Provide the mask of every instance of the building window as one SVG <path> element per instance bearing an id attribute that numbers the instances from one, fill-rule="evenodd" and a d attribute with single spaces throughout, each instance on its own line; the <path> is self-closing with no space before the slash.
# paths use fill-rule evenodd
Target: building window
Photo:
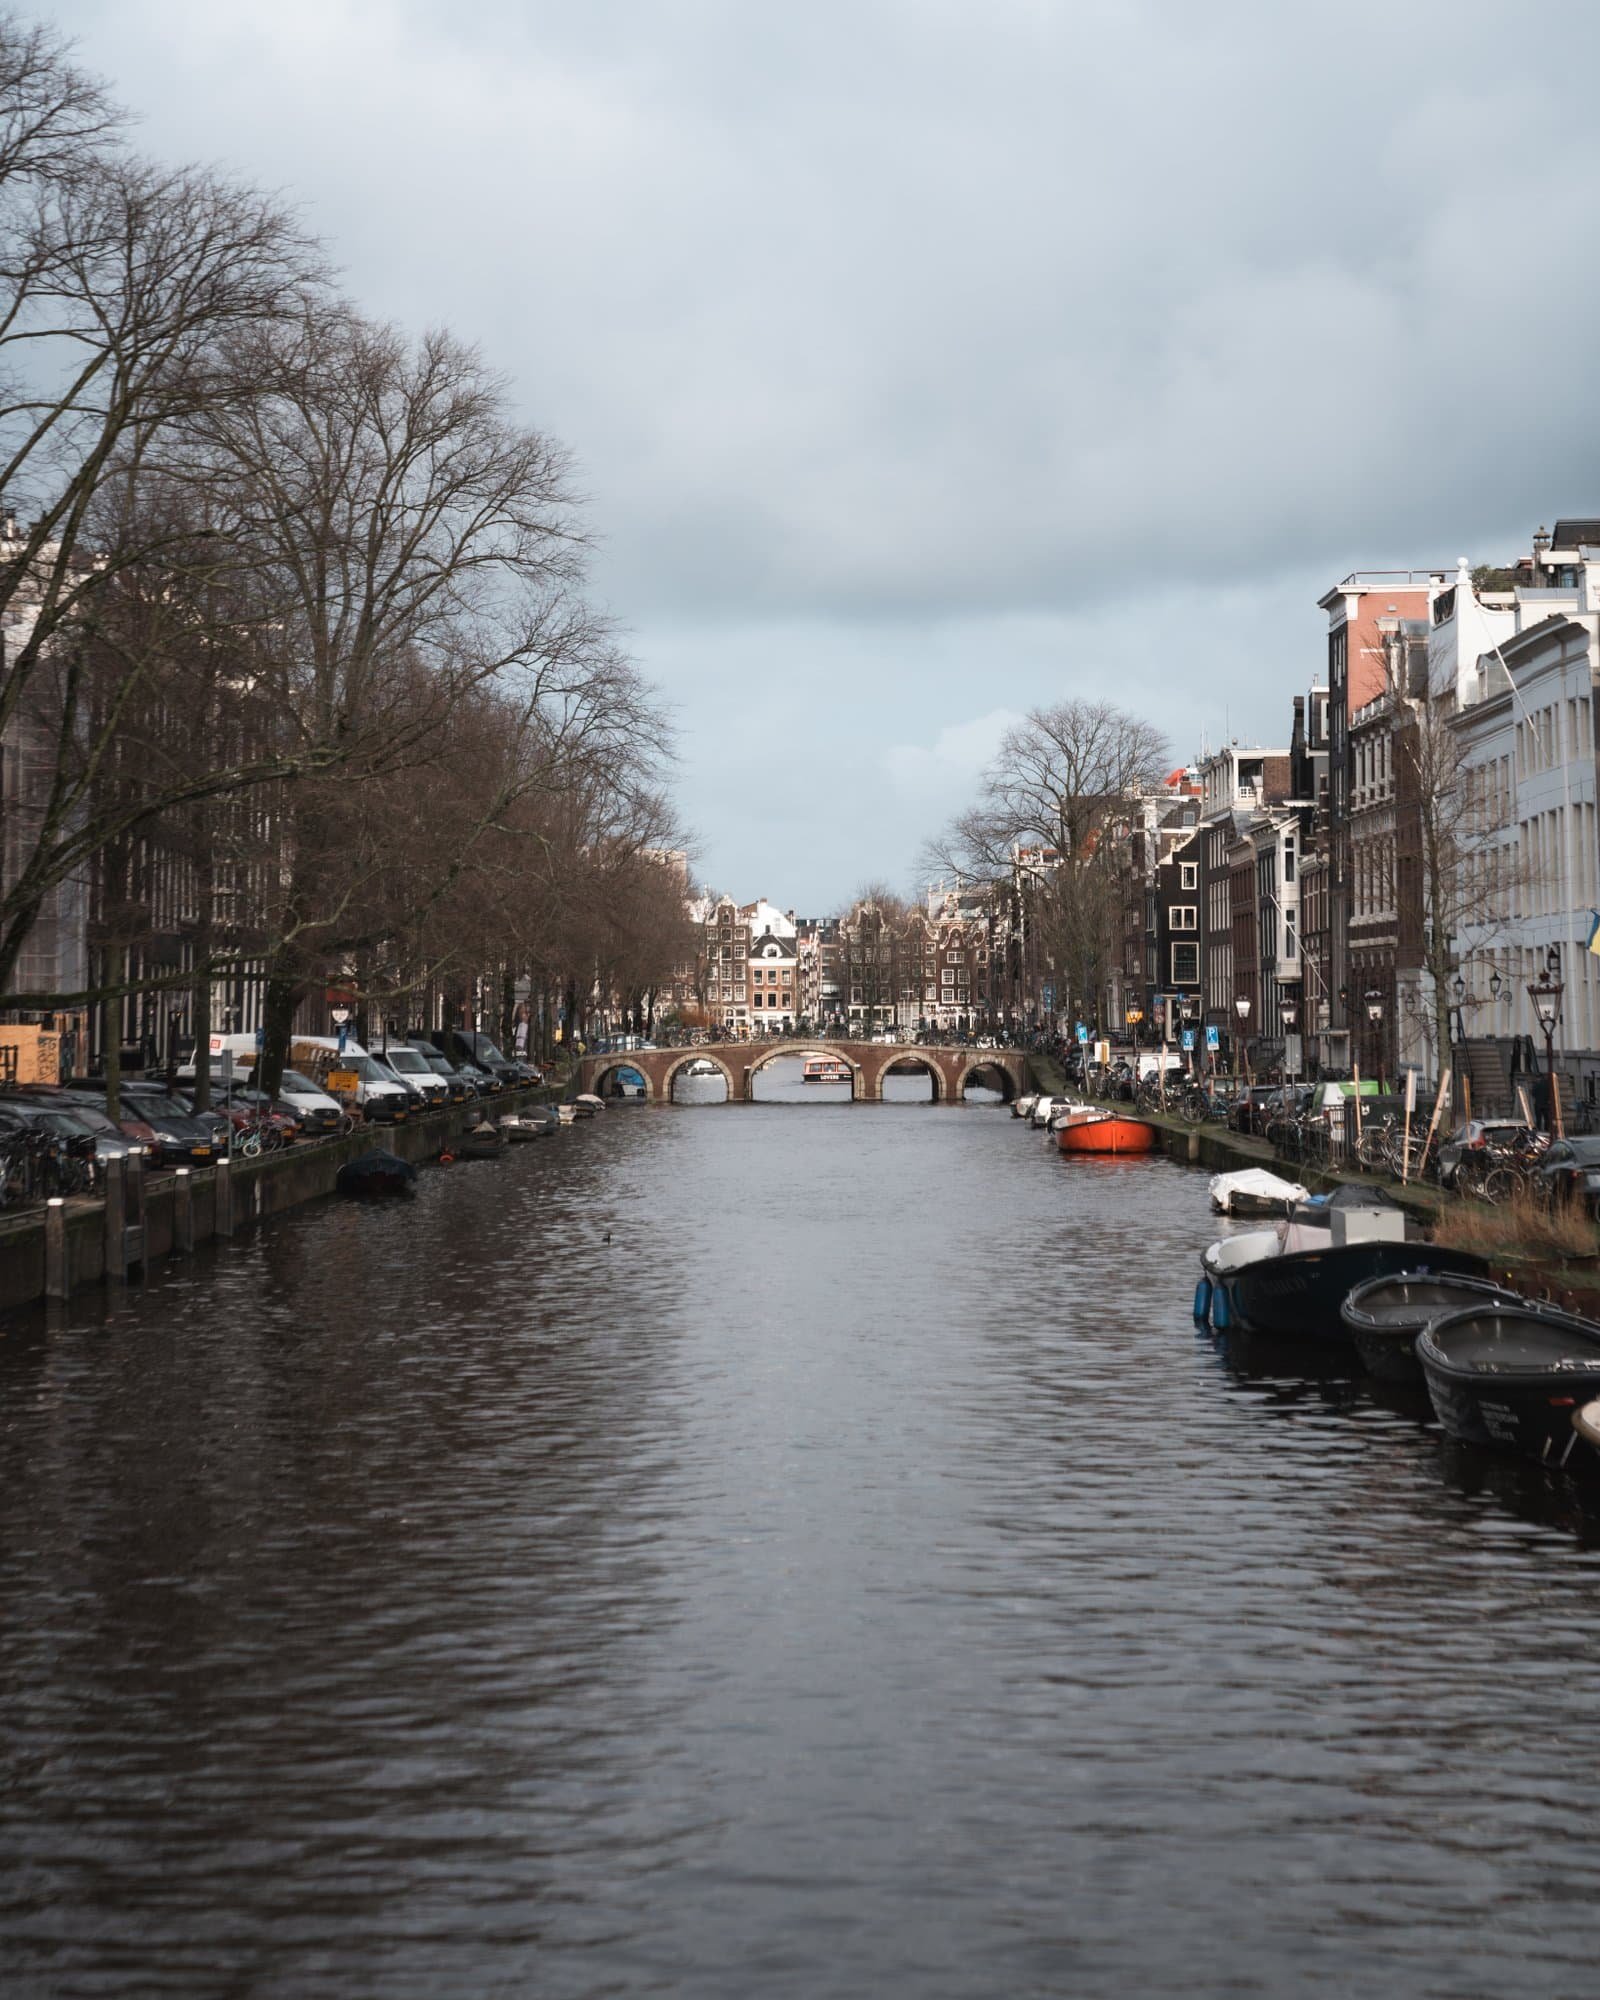
<path id="1" fill-rule="evenodd" d="M 1195 890 L 1198 886 L 1198 864 L 1191 862 L 1180 863 L 1180 887 L 1184 890 Z"/>
<path id="2" fill-rule="evenodd" d="M 1170 929 L 1174 931 L 1191 931 L 1197 929 L 1197 911 L 1195 906 L 1169 906 L 1168 916 Z"/>
<path id="3" fill-rule="evenodd" d="M 1173 944 L 1171 948 L 1172 980 L 1174 985 L 1197 984 L 1199 975 L 1198 958 L 1198 944 L 1193 942 Z"/>

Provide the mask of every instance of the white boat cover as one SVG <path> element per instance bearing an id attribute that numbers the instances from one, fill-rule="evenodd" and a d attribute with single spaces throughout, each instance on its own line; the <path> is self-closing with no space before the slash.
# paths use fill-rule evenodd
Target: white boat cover
<path id="1" fill-rule="evenodd" d="M 1241 1170 L 1217 1175 L 1210 1180 L 1210 1195 L 1213 1208 L 1222 1213 L 1232 1213 L 1235 1195 L 1250 1197 L 1257 1201 L 1274 1201 L 1287 1205 L 1308 1200 L 1308 1192 L 1303 1186 L 1288 1181 L 1264 1169 Z"/>
<path id="2" fill-rule="evenodd" d="M 1282 1247 L 1282 1236 L 1277 1228 L 1244 1232 L 1212 1243 L 1204 1253 L 1202 1260 L 1203 1267 L 1211 1271 L 1229 1271 L 1279 1254 Z"/>

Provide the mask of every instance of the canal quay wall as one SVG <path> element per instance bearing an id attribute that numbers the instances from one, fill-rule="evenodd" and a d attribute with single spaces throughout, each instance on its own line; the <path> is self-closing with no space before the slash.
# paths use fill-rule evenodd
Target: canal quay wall
<path id="1" fill-rule="evenodd" d="M 417 1165 L 431 1161 L 487 1111 L 492 1115 L 553 1098 L 551 1089 L 535 1088 L 507 1094 L 488 1106 L 465 1104 L 422 1113 L 402 1126 L 363 1126 L 346 1138 L 304 1144 L 215 1167 L 141 1177 L 142 1216 L 123 1216 L 124 1267 L 117 1271 L 118 1218 L 102 1196 L 76 1197 L 0 1219 L 0 1313 L 125 1277 L 127 1268 L 187 1254 L 199 1243 L 232 1235 L 260 1221 L 333 1194 L 339 1169 L 369 1151 L 386 1150 Z M 51 1232 L 58 1237 L 52 1257 Z"/>

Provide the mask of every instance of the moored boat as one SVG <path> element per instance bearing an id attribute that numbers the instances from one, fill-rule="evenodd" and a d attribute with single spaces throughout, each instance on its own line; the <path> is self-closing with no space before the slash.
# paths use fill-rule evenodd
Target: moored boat
<path id="1" fill-rule="evenodd" d="M 572 1101 L 574 1115 L 578 1118 L 591 1118 L 605 1110 L 604 1099 L 592 1093 L 579 1093 Z"/>
<path id="2" fill-rule="evenodd" d="M 853 1077 L 849 1065 L 839 1058 L 828 1056 L 812 1056 L 805 1059 L 802 1077 L 802 1083 L 850 1083 Z"/>
<path id="3" fill-rule="evenodd" d="M 1404 1210 L 1365 1188 L 1343 1187 L 1332 1196 L 1301 1202 L 1278 1228 L 1220 1240 L 1202 1254 L 1202 1275 L 1194 1301 L 1195 1316 L 1221 1331 L 1243 1324 L 1260 1333 L 1319 1344 L 1348 1342 L 1349 1334 L 1340 1315 L 1344 1299 L 1362 1280 L 1409 1271 L 1487 1275 L 1485 1260 L 1470 1253 L 1407 1240 Z"/>
<path id="4" fill-rule="evenodd" d="M 1507 1447 L 1549 1464 L 1564 1464 L 1581 1440 L 1574 1416 L 1600 1394 L 1600 1324 L 1523 1301 L 1513 1306 L 1496 1302 L 1474 1305 L 1434 1320 L 1418 1338 L 1417 1349 L 1434 1409 L 1447 1433 L 1464 1441 Z"/>
<path id="5" fill-rule="evenodd" d="M 1219 1174 L 1212 1178 L 1209 1189 L 1212 1209 L 1225 1214 L 1244 1216 L 1286 1216 L 1296 1204 L 1309 1199 L 1309 1190 L 1263 1169 L 1252 1168 Z"/>
<path id="6" fill-rule="evenodd" d="M 1600 1397 L 1584 1404 L 1574 1411 L 1572 1421 L 1574 1430 L 1579 1440 L 1579 1450 L 1569 1464 L 1570 1469 L 1585 1472 L 1591 1476 L 1600 1476 Z"/>
<path id="7" fill-rule="evenodd" d="M 386 1150 L 378 1149 L 360 1155 L 339 1167 L 335 1182 L 336 1191 L 343 1195 L 364 1198 L 407 1193 L 414 1189 L 417 1178 L 416 1169 L 411 1163 Z"/>
<path id="8" fill-rule="evenodd" d="M 1137 1155 L 1150 1153 L 1157 1144 L 1157 1129 L 1144 1121 L 1115 1114 L 1091 1114 L 1081 1118 L 1070 1118 L 1057 1130 L 1057 1142 L 1061 1152 L 1072 1155 Z"/>
<path id="9" fill-rule="evenodd" d="M 1028 1120 L 1038 1099 L 1038 1093 L 1031 1093 L 1018 1097 L 1011 1106 L 1012 1117 L 1020 1119 Z"/>
<path id="10" fill-rule="evenodd" d="M 554 1106 L 534 1106 L 519 1112 L 507 1113 L 498 1120 L 499 1126 L 509 1143 L 525 1143 L 547 1136 L 557 1129 L 559 1121 Z"/>
<path id="11" fill-rule="evenodd" d="M 1417 1339 L 1428 1324 L 1446 1314 L 1475 1305 L 1494 1303 L 1517 1305 L 1524 1303 L 1518 1294 L 1472 1274 L 1409 1269 L 1396 1273 L 1380 1274 L 1360 1282 L 1345 1298 L 1340 1309 L 1341 1319 L 1366 1369 L 1380 1380 L 1420 1383 L 1424 1374 L 1416 1352 Z"/>
<path id="12" fill-rule="evenodd" d="M 476 1160 L 498 1158 L 506 1149 L 506 1135 L 495 1125 L 485 1120 L 468 1130 L 448 1146 L 447 1152 L 456 1160 Z"/>

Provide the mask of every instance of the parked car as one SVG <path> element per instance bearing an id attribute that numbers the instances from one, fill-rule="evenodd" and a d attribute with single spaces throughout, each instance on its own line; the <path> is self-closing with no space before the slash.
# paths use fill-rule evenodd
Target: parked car
<path id="1" fill-rule="evenodd" d="M 1582 1135 L 1553 1141 L 1534 1170 L 1535 1184 L 1550 1195 L 1553 1201 L 1562 1205 L 1580 1205 L 1592 1215 L 1600 1216 L 1600 1136 Z"/>
<path id="2" fill-rule="evenodd" d="M 94 1177 L 99 1156 L 99 1140 L 84 1120 L 66 1103 L 47 1103 L 17 1093 L 0 1097 L 0 1152 L 8 1155 L 24 1145 L 42 1157 L 49 1151 L 55 1156 L 48 1163 L 49 1170 L 34 1178 L 22 1175 L 31 1194 L 87 1191 Z M 10 1199 L 13 1188 L 13 1161 L 8 1157 L 0 1168 L 0 1199 Z"/>
<path id="3" fill-rule="evenodd" d="M 274 1107 L 292 1114 L 298 1121 L 301 1131 L 309 1136 L 319 1136 L 340 1131 L 345 1114 L 341 1105 L 308 1076 L 296 1070 L 286 1068 L 281 1075 L 279 1091 Z"/>
<path id="4" fill-rule="evenodd" d="M 427 1038 L 458 1066 L 469 1064 L 493 1077 L 498 1085 L 505 1087 L 517 1082 L 513 1066 L 486 1033 L 459 1029 L 436 1030 Z"/>
<path id="5" fill-rule="evenodd" d="M 393 1073 L 375 1062 L 361 1045 L 347 1038 L 342 1052 L 335 1037 L 296 1036 L 291 1039 L 289 1055 L 299 1074 L 323 1078 L 335 1070 L 356 1076 L 355 1103 L 365 1119 L 378 1123 L 403 1122 L 413 1101 L 412 1095 Z"/>
<path id="6" fill-rule="evenodd" d="M 1508 1147 L 1530 1129 L 1524 1120 L 1474 1120 L 1461 1125 L 1440 1147 L 1438 1159 L 1439 1181 L 1446 1187 L 1454 1186 L 1463 1159 L 1470 1153 L 1493 1147 Z"/>
<path id="7" fill-rule="evenodd" d="M 449 1087 L 445 1080 L 437 1076 L 425 1059 L 417 1050 L 406 1044 L 392 1043 L 387 1048 L 376 1052 L 372 1058 L 380 1067 L 388 1072 L 408 1091 L 418 1110 L 449 1102 Z"/>
<path id="8" fill-rule="evenodd" d="M 428 1043 L 411 1043 L 435 1075 L 445 1081 L 451 1103 L 467 1102 L 478 1095 L 477 1088 L 452 1065 L 442 1052 Z"/>
<path id="9" fill-rule="evenodd" d="M 149 1108 L 164 1106 L 194 1120 L 208 1135 L 214 1154 L 227 1148 L 229 1124 L 222 1114 L 212 1109 L 196 1111 L 190 1093 L 180 1090 L 168 1091 L 163 1083 L 152 1080 L 135 1079 L 124 1081 L 121 1087 L 121 1106 L 125 1117 L 137 1117 L 148 1121 Z"/>
<path id="10" fill-rule="evenodd" d="M 189 1107 L 157 1086 L 135 1080 L 119 1088 L 120 1128 L 128 1138 L 144 1144 L 150 1163 L 165 1166 L 208 1164 L 215 1154 L 213 1130 L 198 1121 Z M 108 1097 L 103 1081 L 83 1086 L 81 1094 L 105 1116 Z"/>
<path id="11" fill-rule="evenodd" d="M 22 1086 L 4 1101 L 35 1104 L 64 1111 L 95 1138 L 94 1157 L 102 1165 L 107 1158 L 139 1152 L 152 1162 L 158 1157 L 159 1150 L 152 1134 L 147 1141 L 132 1135 L 107 1117 L 103 1097 L 97 1102 L 92 1091 L 67 1087 L 41 1086 Z"/>
<path id="12" fill-rule="evenodd" d="M 263 1092 L 247 1084 L 236 1084 L 226 1090 L 219 1089 L 216 1095 L 217 1109 L 228 1118 L 236 1133 L 253 1128 L 261 1128 L 268 1144 L 291 1145 L 300 1135 L 300 1126 L 297 1117 Z"/>

